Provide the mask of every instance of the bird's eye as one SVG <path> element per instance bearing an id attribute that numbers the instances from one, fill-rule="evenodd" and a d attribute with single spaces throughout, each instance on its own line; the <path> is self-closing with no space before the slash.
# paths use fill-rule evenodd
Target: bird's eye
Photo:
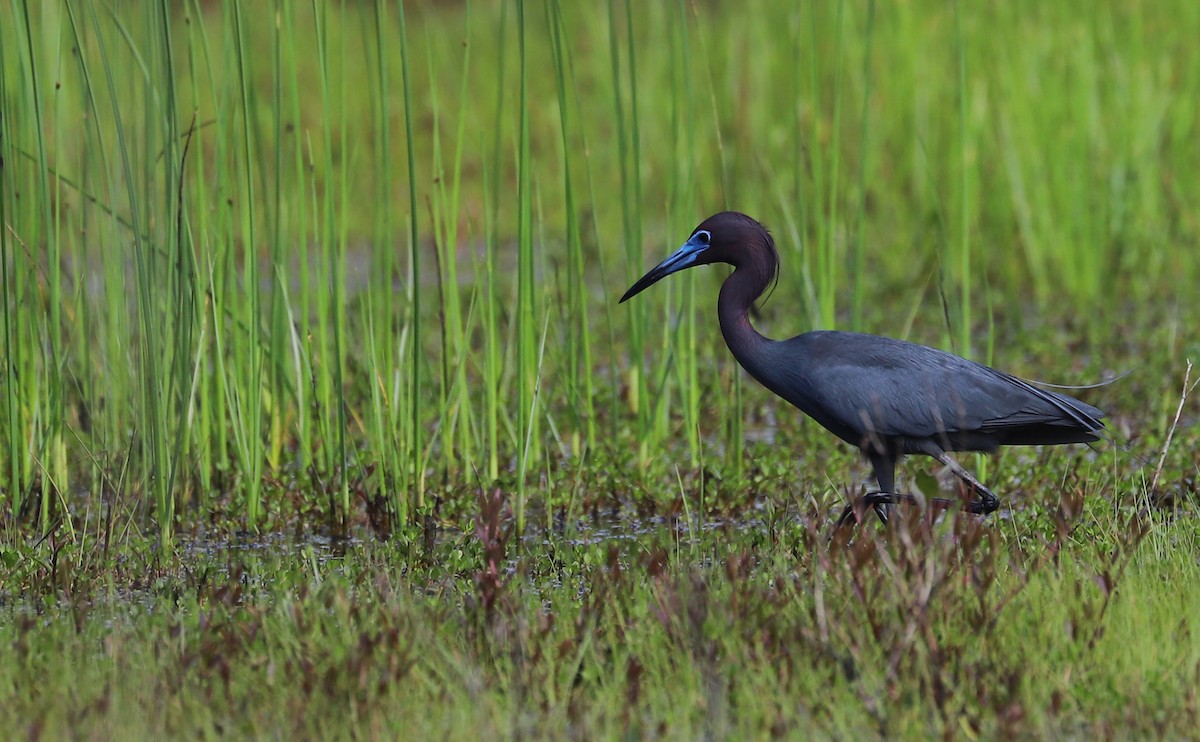
<path id="1" fill-rule="evenodd" d="M 697 232 L 695 236 L 698 241 L 706 245 L 710 244 L 711 240 L 711 233 L 706 230 L 701 230 Z"/>

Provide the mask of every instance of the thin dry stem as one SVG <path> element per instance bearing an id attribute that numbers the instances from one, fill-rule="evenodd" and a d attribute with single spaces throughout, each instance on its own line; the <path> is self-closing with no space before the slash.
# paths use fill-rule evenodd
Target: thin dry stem
<path id="1" fill-rule="evenodd" d="M 1190 376 L 1193 365 L 1189 358 L 1186 366 L 1181 395 L 1173 421 L 1169 428 L 1151 484 L 1149 491 L 1153 492 L 1157 490 L 1168 452 L 1183 409 L 1187 399 L 1200 383 L 1200 378 L 1191 383 Z"/>

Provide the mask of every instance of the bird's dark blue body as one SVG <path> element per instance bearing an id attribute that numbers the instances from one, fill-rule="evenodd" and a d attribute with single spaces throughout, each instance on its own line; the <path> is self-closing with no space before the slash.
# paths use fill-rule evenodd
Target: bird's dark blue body
<path id="1" fill-rule="evenodd" d="M 815 331 L 783 341 L 768 341 L 763 348 L 763 360 L 744 364 L 758 381 L 803 411 L 848 443 L 862 447 L 872 436 L 894 442 L 901 453 L 927 453 L 926 440 L 948 451 L 994 451 L 999 445 L 1068 443 L 1094 441 L 1103 412 L 1070 397 L 1037 388 L 1012 376 L 937 349 L 884 337 L 847 332 Z"/>
<path id="2" fill-rule="evenodd" d="M 873 465 L 882 492 L 867 499 L 877 505 L 907 498 L 894 492 L 894 463 L 904 454 L 921 453 L 936 457 L 976 489 L 981 499 L 968 507 L 974 512 L 989 513 L 999 505 L 996 496 L 945 454 L 949 451 L 993 451 L 1003 445 L 1043 445 L 1097 441 L 1103 428 L 1102 411 L 1070 396 L 1038 388 L 1018 378 L 940 350 L 892 338 L 848 332 L 814 331 L 778 342 L 760 335 L 749 323 L 749 309 L 778 273 L 778 256 L 772 239 L 762 224 L 743 214 L 723 211 L 700 224 L 680 249 L 645 275 L 622 298 L 623 302 L 669 274 L 694 266 L 723 261 L 736 267 L 722 287 L 717 310 L 724 339 L 737 360 L 755 379 L 845 441 L 861 449 Z"/>

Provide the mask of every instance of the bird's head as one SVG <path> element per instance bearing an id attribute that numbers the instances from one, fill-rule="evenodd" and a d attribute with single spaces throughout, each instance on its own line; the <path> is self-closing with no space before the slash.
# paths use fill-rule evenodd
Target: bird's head
<path id="1" fill-rule="evenodd" d="M 773 280 L 778 269 L 778 257 L 773 240 L 766 228 L 756 220 L 739 212 L 721 212 L 708 218 L 693 230 L 688 240 L 672 254 L 644 275 L 621 297 L 620 302 L 626 301 L 667 276 L 693 266 L 722 262 L 741 268 L 754 268 L 762 271 L 768 281 Z"/>

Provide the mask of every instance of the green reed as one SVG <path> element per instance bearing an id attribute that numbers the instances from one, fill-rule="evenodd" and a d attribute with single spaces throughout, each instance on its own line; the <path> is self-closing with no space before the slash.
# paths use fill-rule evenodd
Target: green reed
<path id="1" fill-rule="evenodd" d="M 1197 65 L 1183 50 L 1200 13 L 1105 6 L 1080 15 L 1050 8 L 750 3 L 744 11 L 679 3 L 642 10 L 615 1 L 591 9 L 546 2 L 445 8 L 385 1 L 355 7 L 277 0 L 270 24 L 251 23 L 242 8 L 144 3 L 118 15 L 86 0 L 53 8 L 13 2 L 3 10 L 4 387 L 4 511 L 40 530 L 71 508 L 98 506 L 115 482 L 163 536 L 206 511 L 259 527 L 311 507 L 348 527 L 365 501 L 382 496 L 401 524 L 436 502 L 456 502 L 481 483 L 553 503 L 546 476 L 584 454 L 650 491 L 671 466 L 745 474 L 745 423 L 769 414 L 791 432 L 799 419 L 744 378 L 725 352 L 711 309 L 724 268 L 691 271 L 620 307 L 620 291 L 679 244 L 702 217 L 723 207 L 745 210 L 773 227 L 785 267 L 755 323 L 775 338 L 826 325 L 904 335 L 1023 365 L 992 337 L 1031 333 L 1017 318 L 1084 317 L 1073 335 L 1098 348 L 1120 306 L 1170 306 L 1178 323 L 1196 271 L 1184 248 L 1198 231 L 1185 208 L 1197 175 L 1187 166 Z M 1065 360 L 1035 375 L 1073 382 L 1098 366 L 1089 356 L 1078 370 Z"/>

